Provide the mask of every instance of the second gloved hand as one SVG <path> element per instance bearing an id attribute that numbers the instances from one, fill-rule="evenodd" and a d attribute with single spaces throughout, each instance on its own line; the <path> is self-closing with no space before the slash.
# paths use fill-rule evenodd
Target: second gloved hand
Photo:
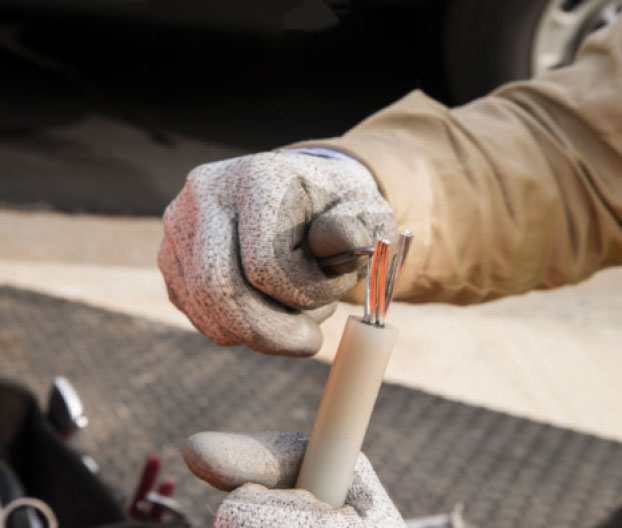
<path id="1" fill-rule="evenodd" d="M 190 470 L 199 478 L 222 490 L 231 491 L 218 509 L 215 528 L 314 528 L 320 526 L 328 528 L 405 528 L 405 523 L 377 477 L 368 459 L 361 453 L 358 457 L 351 486 L 344 506 L 336 509 L 314 497 L 310 492 L 300 489 L 286 489 L 294 486 L 307 443 L 307 438 L 300 434 L 279 432 L 262 432 L 246 434 L 213 432 L 202 432 L 189 438 L 184 448 L 184 459 Z"/>
<path id="2" fill-rule="evenodd" d="M 384 223 L 386 234 L 392 234 L 396 228 L 393 214 L 369 171 L 355 160 L 329 159 L 284 151 L 280 153 L 263 153 L 199 166 L 191 172 L 181 193 L 168 207 L 164 216 L 165 237 L 159 253 L 159 265 L 166 281 L 171 301 L 184 312 L 197 328 L 215 342 L 222 345 L 242 344 L 264 353 L 299 356 L 309 356 L 318 351 L 323 339 L 317 323 L 331 313 L 329 305 L 340 298 L 357 283 L 357 268 L 365 263 L 363 259 L 354 266 L 324 270 L 316 260 L 370 244 L 374 225 Z"/>

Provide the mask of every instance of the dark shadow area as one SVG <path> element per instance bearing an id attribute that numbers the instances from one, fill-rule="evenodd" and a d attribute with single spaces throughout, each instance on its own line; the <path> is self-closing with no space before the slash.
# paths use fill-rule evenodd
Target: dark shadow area
<path id="1" fill-rule="evenodd" d="M 145 23 L 118 18 L 5 12 L 0 29 L 0 199 L 6 204 L 40 204 L 63 210 L 141 214 L 159 214 L 180 188 L 187 172 L 198 163 L 269 149 L 301 139 L 339 135 L 365 117 L 417 87 L 446 102 L 441 56 L 442 3 L 425 1 L 402 6 L 356 3 L 335 28 L 315 33 L 296 31 L 258 32 Z"/>

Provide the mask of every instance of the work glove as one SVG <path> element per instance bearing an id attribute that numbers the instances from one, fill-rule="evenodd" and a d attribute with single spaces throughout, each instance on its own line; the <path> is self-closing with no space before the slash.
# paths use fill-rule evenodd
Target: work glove
<path id="1" fill-rule="evenodd" d="M 310 492 L 300 489 L 291 489 L 295 484 L 307 443 L 307 437 L 297 433 L 267 432 L 243 434 L 204 432 L 191 436 L 186 443 L 183 453 L 184 459 L 190 470 L 199 478 L 224 491 L 231 491 L 218 509 L 215 528 L 313 528 L 317 527 L 334 528 L 348 527 L 365 528 L 405 528 L 405 523 L 380 482 L 366 456 L 360 453 L 356 463 L 353 481 L 344 506 L 336 509 L 314 497 Z"/>
<path id="2" fill-rule="evenodd" d="M 244 345 L 264 353 L 308 357 L 320 349 L 322 338 L 318 324 L 335 310 L 330 305 L 351 289 L 358 280 L 357 270 L 365 265 L 363 258 L 329 269 L 322 268 L 317 260 L 370 244 L 374 226 L 382 222 L 385 234 L 395 233 L 396 225 L 392 210 L 380 193 L 373 177 L 363 165 L 351 159 L 330 159 L 284 151 L 258 154 L 202 165 L 192 170 L 180 194 L 167 208 L 164 215 L 165 238 L 160 249 L 158 261 L 166 282 L 170 299 L 201 332 L 220 345 Z"/>

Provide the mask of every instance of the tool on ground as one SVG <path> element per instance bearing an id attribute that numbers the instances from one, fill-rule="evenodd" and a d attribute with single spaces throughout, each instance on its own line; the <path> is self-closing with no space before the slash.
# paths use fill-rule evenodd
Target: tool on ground
<path id="1" fill-rule="evenodd" d="M 408 520 L 407 523 L 408 528 L 469 528 L 463 516 L 464 505 L 461 503 L 456 503 L 450 513 L 417 518 Z"/>
<path id="2" fill-rule="evenodd" d="M 84 413 L 83 404 L 76 390 L 66 377 L 56 377 L 53 382 L 48 398 L 48 408 L 47 417 L 53 427 L 63 439 L 67 440 L 80 429 L 84 428 L 88 424 L 88 420 Z"/>
<path id="3" fill-rule="evenodd" d="M 152 455 L 146 460 L 132 499 L 129 505 L 128 512 L 131 518 L 142 521 L 165 524 L 174 521 L 176 526 L 191 526 L 180 504 L 172 498 L 175 488 L 175 481 L 169 477 L 159 484 L 157 491 L 153 490 L 156 485 L 161 466 L 161 458 L 157 455 Z"/>
<path id="4" fill-rule="evenodd" d="M 391 264 L 387 267 L 390 242 L 381 236 L 382 227 L 378 225 L 374 233 L 375 245 L 369 261 L 366 283 L 365 308 L 364 318 L 349 317 L 325 387 L 323 395 L 295 487 L 308 490 L 318 498 L 337 508 L 343 506 L 352 481 L 356 461 L 359 454 L 388 361 L 397 337 L 397 329 L 385 324 L 387 311 L 412 240 L 412 233 L 405 231 L 401 233 Z"/>
<path id="5" fill-rule="evenodd" d="M 58 528 L 59 524 L 56 516 L 54 512 L 47 503 L 40 499 L 33 497 L 21 497 L 13 500 L 7 504 L 0 508 L 0 528 L 10 528 L 20 526 L 30 528 Z M 23 509 L 27 515 L 25 523 L 21 522 L 12 522 L 15 517 L 14 514 Z M 42 523 L 39 517 L 36 512 L 45 520 L 45 524 Z"/>

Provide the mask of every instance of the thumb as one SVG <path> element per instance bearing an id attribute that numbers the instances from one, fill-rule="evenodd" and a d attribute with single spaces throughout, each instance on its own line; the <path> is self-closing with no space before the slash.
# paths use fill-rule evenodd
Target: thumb
<path id="1" fill-rule="evenodd" d="M 315 258 L 327 258 L 347 252 L 359 247 L 370 246 L 372 237 L 373 225 L 369 226 L 361 214 L 355 214 L 356 204 L 350 203 L 344 203 L 331 209 L 314 219 L 309 229 L 308 239 L 311 252 Z M 346 262 L 330 266 L 331 270 L 339 274 L 349 273 L 363 267 L 366 261 L 365 257 L 359 256 Z M 359 204 L 362 209 L 364 204 Z"/>
<path id="2" fill-rule="evenodd" d="M 392 211 L 387 203 L 378 194 L 378 199 L 365 201 L 360 200 L 343 202 L 327 210 L 315 218 L 310 225 L 308 236 L 308 241 L 311 252 L 316 258 L 326 258 L 350 251 L 356 248 L 369 246 L 372 242 L 373 233 L 376 225 L 382 225 L 382 235 L 392 240 L 397 230 L 396 221 Z M 330 266 L 331 271 L 341 274 L 353 272 L 363 267 L 367 261 L 365 257 L 360 256 L 342 264 Z"/>
<path id="3" fill-rule="evenodd" d="M 299 433 L 269 432 L 242 433 L 203 432 L 192 435 L 186 442 L 183 449 L 183 458 L 191 472 L 200 479 L 223 491 L 230 491 L 248 482 L 260 484 L 269 488 L 292 488 L 295 484 L 307 443 L 307 437 Z"/>

